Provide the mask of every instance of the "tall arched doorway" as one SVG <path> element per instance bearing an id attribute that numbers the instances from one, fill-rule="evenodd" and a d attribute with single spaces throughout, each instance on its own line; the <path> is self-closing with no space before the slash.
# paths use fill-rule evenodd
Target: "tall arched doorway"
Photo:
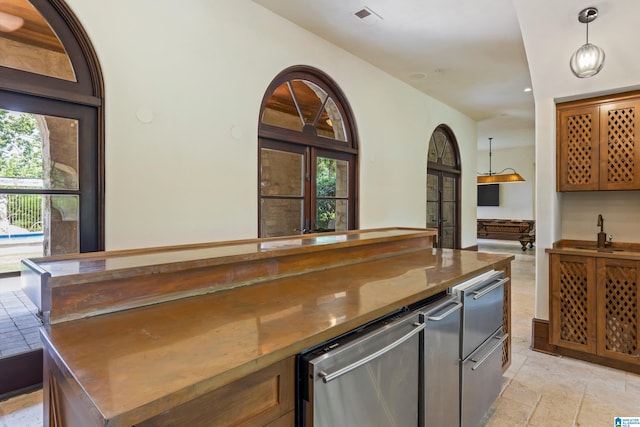
<path id="1" fill-rule="evenodd" d="M 460 222 L 460 178 L 461 172 L 459 150 L 454 134 L 447 125 L 439 125 L 432 134 L 429 143 L 427 165 L 427 178 L 426 183 L 427 191 L 426 204 L 427 218 L 426 227 L 438 229 L 438 238 L 437 247 L 444 248 L 460 248 L 461 243 Z"/>
<path id="2" fill-rule="evenodd" d="M 357 227 L 357 134 L 353 117 L 345 96 L 329 76 L 319 70 L 306 66 L 295 66 L 282 71 L 268 87 L 262 102 L 258 132 L 259 217 L 258 221 L 259 237 L 270 237 L 315 232 L 353 229 Z"/>
<path id="3" fill-rule="evenodd" d="M 0 321 L 9 320 L 13 326 L 10 332 L 11 340 L 2 340 L 0 347 L 0 396 L 42 382 L 42 359 L 41 344 L 38 334 L 39 321 L 24 295 L 10 287 L 3 288 L 19 270 L 19 258 L 104 250 L 104 148 L 103 83 L 99 64 L 89 39 L 73 13 L 62 0 L 1 0 L 2 21 L 0 27 L 0 244 L 25 250 L 14 254 L 9 263 L 0 262 L 0 303 L 7 313 Z"/>

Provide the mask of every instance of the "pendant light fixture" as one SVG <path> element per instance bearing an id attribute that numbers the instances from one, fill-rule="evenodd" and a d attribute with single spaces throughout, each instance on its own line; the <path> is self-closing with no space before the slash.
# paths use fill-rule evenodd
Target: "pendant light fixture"
<path id="1" fill-rule="evenodd" d="M 491 169 L 492 145 L 492 137 L 489 138 L 489 172 L 484 174 L 479 174 L 477 178 L 477 184 L 507 183 L 510 182 L 522 182 L 526 180 L 520 175 L 512 168 L 506 168 L 498 172 L 493 172 Z M 512 171 L 509 173 L 504 173 L 507 171 Z"/>
<path id="2" fill-rule="evenodd" d="M 588 27 L 589 23 L 595 20 L 598 15 L 598 9 L 594 7 L 589 7 L 584 9 L 579 13 L 578 18 L 579 22 L 586 24 L 586 43 L 576 50 L 571 57 L 570 62 L 570 67 L 574 75 L 580 78 L 587 78 L 595 75 L 603 68 L 605 57 L 604 50 L 594 44 L 589 43 L 589 36 Z"/>

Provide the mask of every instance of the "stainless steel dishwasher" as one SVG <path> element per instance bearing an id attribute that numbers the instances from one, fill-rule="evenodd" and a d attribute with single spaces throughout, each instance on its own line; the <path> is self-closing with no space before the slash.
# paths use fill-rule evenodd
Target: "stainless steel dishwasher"
<path id="1" fill-rule="evenodd" d="M 421 343 L 421 362 L 422 370 L 419 406 L 420 410 L 420 426 L 426 427 L 433 426 L 460 426 L 459 404 L 460 394 L 460 342 L 461 310 L 462 304 L 456 295 L 451 295 L 432 302 L 416 309 L 425 327 Z"/>
<path id="2" fill-rule="evenodd" d="M 308 427 L 417 427 L 418 415 L 420 332 L 425 328 L 416 312 L 402 311 L 384 319 L 365 326 L 342 337 L 324 344 L 319 348 L 299 356 L 298 425 Z"/>

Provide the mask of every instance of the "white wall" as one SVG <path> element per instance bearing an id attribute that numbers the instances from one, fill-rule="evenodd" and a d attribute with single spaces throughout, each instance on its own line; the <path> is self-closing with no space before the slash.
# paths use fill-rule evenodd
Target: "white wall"
<path id="1" fill-rule="evenodd" d="M 608 235 L 612 235 L 614 241 L 631 242 L 640 243 L 640 226 L 638 226 L 638 218 L 640 218 L 640 199 L 638 191 L 604 191 L 600 192 L 580 192 L 564 193 L 560 205 L 561 215 L 562 239 L 568 239 L 597 241 L 596 233 L 601 230 L 597 225 L 598 214 L 602 214 L 604 219 L 604 230 Z"/>
<path id="2" fill-rule="evenodd" d="M 548 279 L 549 275 L 548 256 L 543 249 L 552 247 L 552 244 L 560 238 L 561 227 L 560 210 L 559 206 L 562 200 L 562 193 L 555 192 L 556 184 L 555 116 L 555 103 L 553 99 L 542 99 L 536 101 L 536 149 L 535 153 L 536 163 L 536 263 L 536 285 L 535 318 L 549 320 L 549 304 Z"/>
<path id="3" fill-rule="evenodd" d="M 425 226 L 425 173 L 427 144 L 432 131 L 442 122 L 450 126 L 459 141 L 463 165 L 463 246 L 475 245 L 475 216 L 476 122 L 386 74 L 363 61 L 247 0 L 186 0 L 180 3 L 154 0 L 110 0 L 67 0 L 92 40 L 103 69 L 106 94 L 106 247 L 114 249 L 256 237 L 257 231 L 257 125 L 260 102 L 270 81 L 284 68 L 301 64 L 313 66 L 329 74 L 346 94 L 356 118 L 360 144 L 360 227 L 403 226 Z M 154 119 L 146 124 L 138 118 L 151 115 Z"/>
<path id="4" fill-rule="evenodd" d="M 477 218 L 486 219 L 513 219 L 528 220 L 535 219 L 534 204 L 535 174 L 535 164 L 534 160 L 535 146 L 531 146 L 491 150 L 491 170 L 496 173 L 507 167 L 515 169 L 525 180 L 524 182 L 500 184 L 500 206 L 495 207 L 483 206 L 477 207 Z M 477 152 L 477 171 L 486 174 L 489 170 L 489 150 Z"/>

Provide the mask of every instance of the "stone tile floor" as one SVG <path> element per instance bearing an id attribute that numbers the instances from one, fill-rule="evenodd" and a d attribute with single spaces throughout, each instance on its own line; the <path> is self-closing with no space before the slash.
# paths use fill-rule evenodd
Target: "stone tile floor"
<path id="1" fill-rule="evenodd" d="M 640 376 L 622 371 L 572 359 L 547 355 L 530 350 L 531 338 L 531 322 L 534 315 L 534 302 L 535 288 L 534 271 L 535 263 L 534 256 L 535 248 L 522 252 L 518 242 L 479 240 L 479 249 L 488 252 L 501 252 L 514 254 L 516 258 L 512 265 L 512 335 L 513 351 L 512 364 L 503 378 L 503 390 L 492 409 L 492 414 L 484 423 L 484 427 L 614 427 L 614 417 L 640 417 Z"/>
<path id="2" fill-rule="evenodd" d="M 480 251 L 510 253 L 517 256 L 512 266 L 512 324 L 513 362 L 503 378 L 503 390 L 487 418 L 483 423 L 484 427 L 614 427 L 614 417 L 640 417 L 640 376 L 580 361 L 530 351 L 531 321 L 534 315 L 534 248 L 523 252 L 518 242 L 479 240 Z M 42 425 L 42 390 L 0 402 L 0 427 L 29 427 Z"/>
<path id="3" fill-rule="evenodd" d="M 20 289 L 19 278 L 0 279 L 0 335 L 2 338 L 0 341 L 0 357 L 5 357 L 21 353 L 26 351 L 38 349 L 42 347 L 38 329 L 41 325 L 40 319 L 36 316 L 37 308 Z"/>

